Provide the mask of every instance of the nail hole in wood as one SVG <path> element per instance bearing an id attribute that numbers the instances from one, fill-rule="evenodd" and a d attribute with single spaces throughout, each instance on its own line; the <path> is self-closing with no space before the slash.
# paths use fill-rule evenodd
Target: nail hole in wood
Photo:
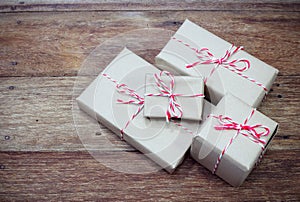
<path id="1" fill-rule="evenodd" d="M 281 85 L 278 83 L 275 85 L 278 87 Z"/>
<path id="2" fill-rule="evenodd" d="M 101 136 L 103 134 L 100 132 L 96 132 L 95 135 L 97 136 Z"/>
<path id="3" fill-rule="evenodd" d="M 0 165 L 0 169 L 3 170 L 5 169 L 5 166 L 4 165 Z"/>
<path id="4" fill-rule="evenodd" d="M 8 89 L 10 90 L 14 90 L 16 88 L 13 86 L 9 86 Z"/>
<path id="5" fill-rule="evenodd" d="M 11 65 L 15 66 L 19 64 L 17 63 L 19 62 L 13 61 L 12 60 Z"/>
<path id="6" fill-rule="evenodd" d="M 9 135 L 5 135 L 4 138 L 5 140 L 9 140 L 10 138 L 10 136 Z"/>
<path id="7" fill-rule="evenodd" d="M 277 95 L 278 98 L 282 98 L 283 96 L 279 94 L 280 95 Z"/>
<path id="8" fill-rule="evenodd" d="M 40 120 L 36 119 L 36 123 L 37 122 Z"/>

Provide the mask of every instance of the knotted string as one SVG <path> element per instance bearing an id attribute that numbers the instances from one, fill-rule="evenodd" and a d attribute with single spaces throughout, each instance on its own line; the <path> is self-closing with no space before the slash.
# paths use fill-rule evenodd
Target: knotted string
<path id="1" fill-rule="evenodd" d="M 266 142 L 262 137 L 268 136 L 270 132 L 270 130 L 268 127 L 261 124 L 256 124 L 252 125 L 246 124 L 253 115 L 255 111 L 255 109 L 253 109 L 250 114 L 244 121 L 242 124 L 236 122 L 231 118 L 227 116 L 221 115 L 215 116 L 217 115 L 208 115 L 210 116 L 217 119 L 221 125 L 217 125 L 213 127 L 217 130 L 235 130 L 237 131 L 235 135 L 233 136 L 225 147 L 220 154 L 214 166 L 213 175 L 216 171 L 222 158 L 236 137 L 240 134 L 241 134 L 248 138 L 252 141 L 259 144 L 261 146 L 262 150 L 264 150 Z M 261 129 L 261 132 L 257 131 Z"/>
<path id="2" fill-rule="evenodd" d="M 247 71 L 250 67 L 250 61 L 246 59 L 236 59 L 230 60 L 231 56 L 241 50 L 244 50 L 242 46 L 235 47 L 233 44 L 231 46 L 225 53 L 223 57 L 219 58 L 217 58 L 212 54 L 208 48 L 203 48 L 199 49 L 191 46 L 190 44 L 186 43 L 182 40 L 175 38 L 177 37 L 172 37 L 172 39 L 180 43 L 181 43 L 195 52 L 199 60 L 192 63 L 186 65 L 186 68 L 192 68 L 198 65 L 199 64 L 215 64 L 214 68 L 212 68 L 211 72 L 210 72 L 208 77 L 205 78 L 204 83 L 206 83 L 208 79 L 215 71 L 219 66 L 223 67 L 254 83 L 259 86 L 262 87 L 265 92 L 268 92 L 268 90 L 263 84 L 248 76 L 242 73 L 243 72 Z"/>
<path id="3" fill-rule="evenodd" d="M 137 115 L 141 112 L 144 107 L 144 98 L 139 95 L 138 94 L 136 91 L 128 87 L 126 84 L 120 83 L 116 80 L 109 76 L 108 74 L 102 73 L 102 77 L 103 76 L 109 80 L 116 84 L 116 88 L 119 93 L 127 95 L 134 99 L 131 99 L 127 100 L 117 99 L 117 103 L 124 104 L 134 104 L 138 106 L 138 107 L 135 113 L 131 115 L 130 119 L 126 122 L 125 126 L 120 130 L 121 139 L 124 140 L 124 130 L 127 128 L 131 121 L 135 119 Z M 185 131 L 186 132 L 192 135 L 194 135 L 194 134 L 190 129 L 186 127 L 182 124 L 173 120 L 171 120 L 173 124 L 174 124 Z"/>
<path id="4" fill-rule="evenodd" d="M 186 94 L 174 93 L 175 81 L 174 75 L 167 71 L 162 71 L 158 74 L 154 74 L 154 77 L 157 89 L 159 90 L 159 93 L 149 93 L 144 95 L 147 96 L 155 96 L 168 97 L 169 101 L 168 106 L 166 112 L 166 120 L 168 123 L 171 118 L 181 118 L 183 114 L 183 110 L 180 104 L 176 101 L 176 97 L 180 96 L 181 97 L 204 97 L 204 94 Z M 169 80 L 169 86 L 161 79 L 164 74 Z"/>
<path id="5" fill-rule="evenodd" d="M 120 130 L 121 138 L 123 141 L 124 134 L 124 130 L 127 128 L 131 121 L 135 119 L 135 118 L 143 108 L 144 106 L 144 98 L 143 98 L 137 94 L 137 92 L 130 88 L 125 84 L 121 83 L 119 83 L 108 75 L 104 73 L 102 75 L 111 81 L 116 84 L 116 88 L 119 93 L 124 94 L 129 96 L 134 99 L 125 100 L 127 101 L 121 99 L 117 99 L 117 103 L 126 104 L 133 104 L 138 105 L 138 107 L 135 113 L 131 115 L 130 119 L 126 122 L 125 126 Z"/>

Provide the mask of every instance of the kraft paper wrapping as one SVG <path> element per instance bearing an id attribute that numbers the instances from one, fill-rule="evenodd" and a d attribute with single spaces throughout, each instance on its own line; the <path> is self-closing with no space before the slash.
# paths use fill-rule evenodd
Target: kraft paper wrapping
<path id="1" fill-rule="evenodd" d="M 213 104 L 217 104 L 222 97 L 228 92 L 239 98 L 251 106 L 258 107 L 277 76 L 278 70 L 242 50 L 232 54 L 228 61 L 231 61 L 235 59 L 247 59 L 250 63 L 250 69 L 241 72 L 247 79 L 219 65 L 211 75 L 212 68 L 216 67 L 216 64 L 199 64 L 191 68 L 186 68 L 186 65 L 199 61 L 195 51 L 190 48 L 193 47 L 199 49 L 206 47 L 213 54 L 215 58 L 220 58 L 224 56 L 226 51 L 231 47 L 231 44 L 206 30 L 188 20 L 187 19 L 174 35 L 175 39 L 171 38 L 170 40 L 163 49 L 156 57 L 156 64 L 159 68 L 179 75 L 202 76 L 206 78 L 208 77 L 206 85 L 206 94 Z M 266 87 L 267 91 L 255 83 L 248 79 L 252 79 Z M 190 45 L 188 47 L 182 43 L 178 42 L 178 39 Z"/>
<path id="2" fill-rule="evenodd" d="M 238 186 L 242 184 L 251 171 L 258 160 L 262 152 L 261 146 L 257 143 L 253 142 L 249 138 L 239 134 L 228 148 L 221 160 L 215 174 L 234 186 Z M 219 155 L 230 140 L 237 132 L 236 130 L 217 130 L 213 127 L 220 124 L 217 119 L 210 117 L 202 124 L 199 134 L 194 139 L 191 148 L 191 154 L 193 158 L 208 169 L 213 171 Z M 212 111 L 212 114 L 219 115 L 225 115 L 230 117 L 238 123 L 243 123 L 245 119 L 249 116 L 253 108 L 241 101 L 241 100 L 230 94 L 226 94 L 218 104 Z M 247 125 L 261 124 L 267 126 L 270 130 L 270 134 L 263 139 L 267 141 L 266 148 L 276 133 L 278 125 L 277 123 L 258 111 L 255 112 L 248 122 Z"/>
<path id="3" fill-rule="evenodd" d="M 116 84 L 100 74 L 83 92 L 77 99 L 80 108 L 96 119 L 115 133 L 120 136 L 120 130 L 124 129 L 124 138 L 125 141 L 140 151 L 170 173 L 181 163 L 187 150 L 188 150 L 192 142 L 193 134 L 188 133 L 184 128 L 177 125 L 172 122 L 168 124 L 163 120 L 148 119 L 143 117 L 143 109 L 137 115 L 128 125 L 125 129 L 124 128 L 126 124 L 131 118 L 133 114 L 137 111 L 138 105 L 130 104 L 123 104 L 117 103 L 117 99 L 127 100 L 132 98 L 127 95 L 121 94 L 116 89 Z M 160 72 L 159 70 L 126 48 L 102 71 L 120 83 L 124 83 L 129 87 L 134 90 L 143 97 L 145 90 L 145 74 L 152 74 Z M 182 121 L 179 123 L 195 134 L 200 125 L 198 121 Z M 211 104 L 207 103 L 207 106 Z"/>
<path id="4" fill-rule="evenodd" d="M 177 76 L 174 77 L 175 84 L 173 90 L 173 94 L 193 95 L 200 94 L 204 94 L 204 85 L 202 77 Z M 179 104 L 182 109 L 182 119 L 197 120 L 201 120 L 202 116 L 203 100 L 205 99 L 202 97 L 192 97 L 176 96 L 175 100 Z M 145 103 L 144 116 L 152 118 L 165 118 L 167 109 L 169 105 L 169 97 L 153 96 L 145 96 Z M 154 94 L 161 93 L 157 86 L 155 82 L 154 75 L 150 74 L 146 74 L 146 81 L 145 94 L 150 94 L 150 93 Z M 169 88 L 170 78 L 167 76 L 162 76 L 161 78 Z"/>

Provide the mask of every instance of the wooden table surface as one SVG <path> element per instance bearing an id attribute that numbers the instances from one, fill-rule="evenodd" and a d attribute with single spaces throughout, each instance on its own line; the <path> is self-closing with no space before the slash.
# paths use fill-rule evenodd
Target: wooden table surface
<path id="1" fill-rule="evenodd" d="M 0 4 L 0 137 L 0 201 L 61 201 L 106 200 L 185 201 L 221 200 L 230 201 L 243 200 L 300 201 L 300 138 L 299 129 L 300 73 L 299 69 L 300 25 L 300 1 L 268 0 L 264 1 L 252 0 L 239 1 L 233 0 L 215 2 L 211 0 L 199 1 L 182 1 L 178 0 L 150 1 L 127 0 L 120 3 L 114 0 L 99 1 L 91 0 L 52 0 L 3 0 Z M 73 87 L 77 77 L 77 73 L 86 57 L 100 44 L 108 39 L 125 32 L 141 28 L 160 28 L 175 31 L 186 18 L 198 24 L 228 41 L 245 47 L 246 51 L 280 70 L 280 72 L 268 96 L 259 109 L 280 124 L 279 130 L 259 166 L 249 176 L 242 186 L 238 188 L 232 187 L 212 174 L 188 156 L 182 165 L 171 175 L 162 170 L 148 174 L 131 174 L 120 172 L 106 166 L 94 158 L 87 150 L 78 136 L 72 115 Z M 131 163 L 135 163 L 134 154 L 140 154 L 125 143 L 120 141 L 103 126 L 101 131 L 119 145 L 118 150 L 112 151 L 120 159 L 112 159 Z M 146 52 L 140 54 L 151 61 L 160 50 L 153 50 L 150 55 Z M 88 137 L 90 131 L 86 125 Z"/>

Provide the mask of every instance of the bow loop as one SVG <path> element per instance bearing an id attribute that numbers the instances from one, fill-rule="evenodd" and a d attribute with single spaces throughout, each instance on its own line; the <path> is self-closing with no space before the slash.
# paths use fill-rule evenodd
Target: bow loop
<path id="1" fill-rule="evenodd" d="M 159 96 L 164 96 L 169 98 L 169 103 L 168 108 L 166 112 L 166 121 L 169 122 L 169 121 L 172 117 L 177 118 L 181 118 L 183 114 L 183 112 L 182 108 L 178 102 L 176 102 L 176 96 L 179 96 L 179 94 L 174 94 L 173 92 L 175 84 L 175 80 L 173 74 L 167 71 L 162 71 L 158 74 L 154 74 L 154 77 L 156 85 L 160 92 Z M 163 81 L 162 76 L 166 75 L 169 80 L 169 86 Z M 159 95 L 157 94 L 152 94 L 155 95 Z"/>
<path id="2" fill-rule="evenodd" d="M 195 51 L 199 59 L 200 60 L 193 63 L 186 65 L 187 69 L 195 66 L 199 64 L 216 64 L 217 66 L 221 65 L 227 68 L 241 72 L 248 70 L 250 68 L 250 64 L 249 60 L 243 59 L 238 59 L 228 60 L 232 57 L 231 56 L 238 52 L 239 50 L 243 50 L 243 46 L 235 47 L 233 44 L 230 49 L 225 52 L 224 56 L 220 58 L 216 58 L 209 50 L 208 48 L 196 49 Z"/>
<path id="3" fill-rule="evenodd" d="M 166 71 L 162 71 L 158 74 L 154 74 L 155 81 L 157 86 L 161 92 L 169 95 L 170 97 L 172 94 L 175 82 L 174 76 L 169 72 Z M 166 83 L 165 83 L 161 77 L 165 75 L 169 80 L 169 85 L 168 87 Z"/>
<path id="4" fill-rule="evenodd" d="M 270 131 L 269 128 L 266 127 L 260 124 L 252 125 L 248 125 L 247 123 L 248 119 L 242 124 L 236 122 L 232 120 L 233 119 L 227 116 L 220 115 L 218 116 L 214 116 L 214 118 L 217 118 L 219 122 L 220 125 L 217 125 L 213 127 L 217 130 L 235 130 L 243 135 L 248 137 L 255 142 L 259 142 L 264 144 L 266 142 L 262 139 L 260 139 L 264 136 L 266 136 L 268 135 Z"/>
<path id="5" fill-rule="evenodd" d="M 147 96 L 155 96 L 168 97 L 169 101 L 167 109 L 165 113 L 166 115 L 166 120 L 168 123 L 171 118 L 181 118 L 183 115 L 183 110 L 180 104 L 176 101 L 176 97 L 180 96 L 183 97 L 204 97 L 204 95 L 202 94 L 193 94 L 189 95 L 177 93 L 174 93 L 175 83 L 175 79 L 173 74 L 167 71 L 162 71 L 158 74 L 154 74 L 154 78 L 156 85 L 156 86 L 159 91 L 159 93 L 149 93 L 144 95 Z M 162 79 L 162 76 L 166 76 L 169 85 L 167 85 L 166 79 Z"/>
<path id="6" fill-rule="evenodd" d="M 211 70 L 208 76 L 204 79 L 204 83 L 207 83 L 208 78 L 212 76 L 212 75 L 219 66 L 223 67 L 236 74 L 251 82 L 252 82 L 261 87 L 262 87 L 265 92 L 269 92 L 266 86 L 262 83 L 258 81 L 254 78 L 252 78 L 247 75 L 243 74 L 243 72 L 247 71 L 250 67 L 250 61 L 246 59 L 236 59 L 230 60 L 231 56 L 241 50 L 244 50 L 242 46 L 235 47 L 232 43 L 232 45 L 225 53 L 223 57 L 219 58 L 217 58 L 210 52 L 208 48 L 203 48 L 199 49 L 191 46 L 191 45 L 187 43 L 182 40 L 175 38 L 177 37 L 172 37 L 173 40 L 175 40 L 180 43 L 194 51 L 196 55 L 199 60 L 192 63 L 186 65 L 186 68 L 192 68 L 199 64 L 215 64 L 215 67 L 211 69 Z"/>
<path id="7" fill-rule="evenodd" d="M 138 107 L 135 113 L 131 115 L 130 119 L 126 122 L 125 126 L 121 129 L 120 130 L 121 138 L 123 141 L 124 131 L 129 125 L 138 115 L 142 110 L 144 107 L 144 98 L 139 95 L 136 91 L 130 88 L 125 84 L 124 83 L 120 83 L 116 80 L 111 77 L 107 74 L 106 73 L 102 73 L 102 76 L 106 78 L 112 82 L 116 85 L 116 88 L 119 93 L 127 95 L 133 98 L 134 99 L 126 101 L 119 99 L 117 99 L 117 102 L 123 104 L 134 104 L 138 105 Z M 184 130 L 185 131 L 190 134 L 193 135 L 193 131 L 192 131 L 180 123 L 178 123 L 173 120 L 172 121 L 173 123 Z"/>
<path id="8" fill-rule="evenodd" d="M 217 169 L 222 158 L 231 144 L 232 144 L 235 138 L 240 134 L 241 134 L 247 137 L 252 141 L 259 144 L 263 150 L 266 143 L 266 141 L 261 137 L 265 136 L 269 136 L 270 130 L 267 126 L 263 126 L 262 124 L 249 125 L 247 123 L 253 115 L 255 111 L 255 109 L 253 109 L 250 114 L 245 120 L 243 123 L 239 123 L 235 121 L 231 118 L 227 116 L 221 115 L 218 116 L 214 115 L 209 115 L 217 119 L 220 125 L 217 125 L 213 127 L 217 130 L 235 130 L 237 131 L 235 135 L 233 136 L 225 147 L 220 154 L 214 166 L 213 173 L 215 173 Z"/>

